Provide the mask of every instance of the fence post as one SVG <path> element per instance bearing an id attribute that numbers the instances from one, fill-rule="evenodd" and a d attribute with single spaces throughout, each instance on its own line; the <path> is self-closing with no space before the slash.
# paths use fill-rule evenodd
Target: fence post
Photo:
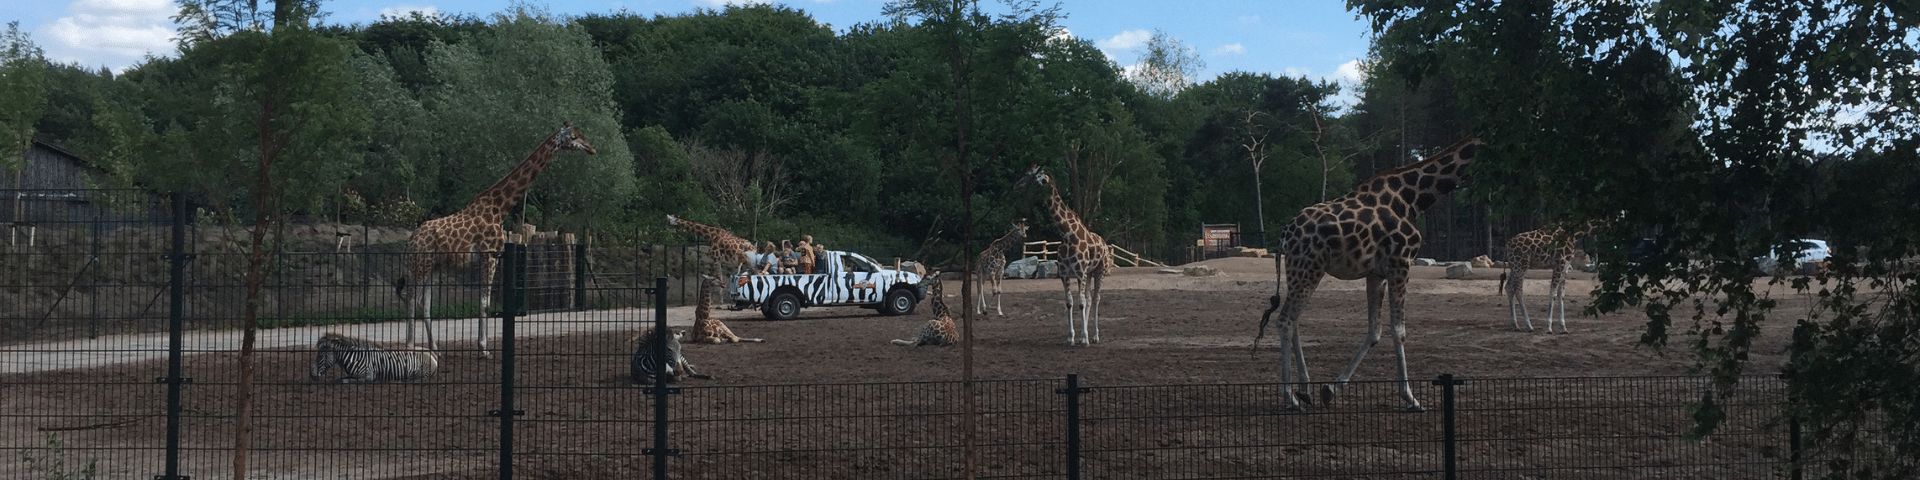
<path id="1" fill-rule="evenodd" d="M 1080 419 L 1079 404 L 1080 396 L 1090 390 L 1078 385 L 1077 373 L 1069 373 L 1066 379 L 1066 388 L 1056 389 L 1056 394 L 1065 394 L 1067 399 L 1066 406 L 1066 470 L 1068 480 L 1077 480 L 1081 479 L 1080 466 L 1081 456 Z"/>
<path id="2" fill-rule="evenodd" d="M 157 380 L 167 384 L 167 418 L 164 474 L 155 480 L 187 480 L 179 472 L 180 434 L 182 408 L 181 397 L 183 384 L 191 380 L 183 377 L 184 290 L 186 262 L 193 257 L 185 252 L 185 231 L 186 213 L 185 202 L 178 192 L 171 195 L 172 204 L 171 247 L 167 256 L 170 266 L 168 289 L 170 294 L 169 325 L 169 363 L 167 377 Z"/>
<path id="3" fill-rule="evenodd" d="M 1452 374 L 1442 374 L 1432 383 L 1442 387 L 1442 394 L 1443 466 L 1443 479 L 1448 480 L 1453 480 L 1457 478 L 1458 458 L 1457 460 L 1455 387 L 1461 385 L 1463 381 L 1455 379 Z"/>
<path id="4" fill-rule="evenodd" d="M 654 340 L 653 345 L 655 365 L 652 385 L 645 392 L 654 396 L 654 447 L 642 450 L 644 454 L 653 456 L 653 479 L 658 480 L 666 480 L 666 461 L 668 457 L 677 455 L 678 450 L 669 448 L 667 443 L 668 411 L 668 395 L 678 393 L 680 389 L 667 386 L 665 378 L 659 375 L 667 371 L 666 342 L 668 338 L 666 314 L 665 294 L 667 290 L 667 276 L 656 277 L 655 287 L 647 290 L 654 296 Z"/>
<path id="5" fill-rule="evenodd" d="M 516 362 L 515 339 L 515 319 L 524 309 L 524 264 L 526 252 L 524 244 L 507 243 L 502 253 L 501 296 L 502 302 L 500 316 L 502 335 L 500 345 L 501 353 L 500 408 L 488 414 L 500 418 L 499 475 L 500 480 L 511 480 L 513 468 L 513 422 L 515 417 L 524 414 L 524 410 L 516 410 L 514 402 L 514 375 Z"/>
<path id="6" fill-rule="evenodd" d="M 1804 475 L 1801 463 L 1801 424 L 1790 408 L 1794 398 L 1789 392 L 1783 414 L 1787 417 L 1788 422 L 1789 472 L 1791 480 L 1802 480 Z M 1791 383 L 1792 377 L 1791 370 L 1780 372 L 1778 378 L 1784 382 Z M 1789 387 L 1788 392 L 1793 391 Z"/>

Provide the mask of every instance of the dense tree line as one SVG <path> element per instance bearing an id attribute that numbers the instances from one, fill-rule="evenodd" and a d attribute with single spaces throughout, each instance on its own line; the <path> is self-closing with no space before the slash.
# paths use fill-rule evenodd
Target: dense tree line
<path id="1" fill-rule="evenodd" d="M 1039 192 L 1009 190 L 1019 171 L 1041 164 L 1063 179 L 1062 191 L 1101 232 L 1128 248 L 1159 254 L 1192 245 L 1200 223 L 1237 223 L 1258 231 L 1254 198 L 1263 197 L 1267 223 L 1320 198 L 1322 183 L 1337 194 L 1353 182 L 1348 156 L 1358 148 L 1329 99 L 1340 86 L 1238 71 L 1165 94 L 1151 94 L 1086 40 L 1060 35 L 1059 12 L 1016 1 L 1009 12 L 977 15 L 958 26 L 966 30 L 968 146 L 977 184 L 968 191 L 976 208 L 967 216 L 949 163 L 954 161 L 951 55 L 931 19 L 901 13 L 839 32 L 788 6 L 751 5 L 652 17 L 626 13 L 563 17 L 524 7 L 486 17 L 409 15 L 365 25 L 313 25 L 318 49 L 341 52 L 329 63 L 306 66 L 345 74 L 352 97 L 337 112 L 352 134 L 306 140 L 336 145 L 295 172 L 287 207 L 312 217 L 404 225 L 457 209 L 510 168 L 561 121 L 581 126 L 601 155 L 558 160 L 528 196 L 520 219 L 544 227 L 667 240 L 658 220 L 667 212 L 720 223 L 759 239 L 827 233 L 845 242 L 950 251 L 964 241 L 963 225 L 1045 217 Z M 172 57 L 153 58 L 120 74 L 41 62 L 46 90 L 32 131 L 111 170 L 110 184 L 183 191 L 239 221 L 256 218 L 235 153 L 254 148 L 209 119 L 236 118 L 207 109 L 230 108 L 238 39 L 222 36 L 189 43 Z M 1250 155 L 1267 158 L 1256 193 Z"/>

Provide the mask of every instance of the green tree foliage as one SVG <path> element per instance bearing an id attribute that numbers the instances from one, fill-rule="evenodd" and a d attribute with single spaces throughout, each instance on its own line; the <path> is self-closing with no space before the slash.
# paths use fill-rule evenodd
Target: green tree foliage
<path id="1" fill-rule="evenodd" d="M 701 184 L 696 180 L 692 168 L 692 160 L 686 148 L 678 142 L 662 127 L 656 125 L 630 130 L 626 137 L 630 149 L 633 153 L 637 192 L 644 192 L 631 197 L 630 219 L 644 227 L 662 227 L 665 215 L 671 214 L 705 222 L 713 221 L 714 207 L 712 200 L 703 193 Z"/>
<path id="2" fill-rule="evenodd" d="M 613 76 L 584 29 L 538 11 L 523 8 L 493 17 L 489 30 L 461 44 L 433 43 L 429 48 L 426 65 L 437 83 L 420 95 L 429 121 L 420 128 L 430 151 L 414 167 L 420 181 L 413 190 L 431 192 L 420 202 L 435 214 L 449 213 L 465 206 L 474 196 L 503 177 L 564 122 L 572 122 L 599 151 L 595 156 L 563 154 L 544 171 L 527 194 L 526 205 L 548 217 L 523 219 L 546 228 L 587 227 L 596 219 L 608 219 L 626 207 L 620 202 L 603 201 L 608 198 L 624 198 L 633 193 L 632 158 L 612 100 Z"/>
<path id="3" fill-rule="evenodd" d="M 4 36 L 0 36 L 0 172 L 19 172 L 24 163 L 24 154 L 29 149 L 35 133 L 35 127 L 48 105 L 46 73 L 47 65 L 38 46 L 31 41 L 28 34 L 20 30 L 18 21 L 8 22 Z"/>
<path id="4" fill-rule="evenodd" d="M 1594 313 L 1639 306 L 1652 318 L 1641 342 L 1659 347 L 1678 342 L 1694 353 L 1724 393 L 1747 365 L 1748 352 L 1777 302 L 1752 282 L 1753 258 L 1785 247 L 1789 238 L 1827 238 L 1835 246 L 1830 274 L 1772 282 L 1814 296 L 1817 308 L 1797 316 L 1791 354 L 1788 412 L 1827 453 L 1835 478 L 1909 478 L 1920 472 L 1920 370 L 1920 324 L 1913 307 L 1920 297 L 1920 273 L 1904 265 L 1916 254 L 1915 212 L 1909 197 L 1920 175 L 1915 102 L 1920 77 L 1915 10 L 1905 4 L 1876 2 L 1477 2 L 1417 7 L 1398 2 L 1351 1 L 1382 32 L 1377 47 L 1383 74 L 1410 81 L 1443 79 L 1454 96 L 1445 102 L 1463 126 L 1492 139 L 1487 157 L 1470 172 L 1487 197 L 1503 205 L 1540 206 L 1556 220 L 1616 219 L 1601 244 L 1626 245 L 1637 234 L 1656 234 L 1667 247 L 1650 261 L 1628 266 L 1623 251 L 1600 249 L 1603 268 Z M 1724 412 L 1711 393 L 1697 404 L 1698 435 L 1711 431 Z"/>
<path id="5" fill-rule="evenodd" d="M 1329 100 L 1340 88 L 1332 83 L 1243 72 L 1230 72 L 1184 91 L 1177 99 L 1196 113 L 1196 125 L 1184 140 L 1183 160 L 1176 183 L 1205 223 L 1238 222 L 1246 232 L 1263 231 L 1257 210 L 1248 208 L 1255 198 L 1263 197 L 1267 224 L 1284 224 L 1298 209 L 1321 201 L 1322 183 L 1333 197 L 1341 194 L 1352 184 L 1351 170 L 1328 158 L 1328 168 L 1323 168 L 1320 145 L 1334 147 L 1327 155 L 1344 158 L 1349 140 L 1327 130 L 1338 121 L 1328 113 L 1338 108 Z M 1267 159 L 1257 171 L 1252 163 L 1255 156 Z M 1256 194 L 1255 171 L 1264 193 Z M 1237 173 L 1223 176 L 1218 172 Z"/>

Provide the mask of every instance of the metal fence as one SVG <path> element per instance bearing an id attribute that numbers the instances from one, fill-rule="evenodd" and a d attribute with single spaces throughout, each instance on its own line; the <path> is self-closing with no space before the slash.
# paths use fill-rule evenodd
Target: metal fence
<path id="1" fill-rule="evenodd" d="M 1689 404 L 1709 389 L 1701 378 L 1440 379 L 1416 384 L 1416 395 L 1434 410 L 1416 414 L 1355 401 L 1291 412 L 1279 409 L 1278 384 L 1104 385 L 1096 378 L 846 384 L 734 385 L 636 389 L 628 375 L 635 333 L 687 299 L 705 257 L 697 247 L 514 245 L 502 259 L 499 285 L 459 272 L 432 282 L 440 374 L 415 382 L 342 385 L 310 379 L 317 337 L 326 331 L 385 342 L 403 342 L 407 326 L 390 281 L 404 270 L 406 254 L 371 241 L 383 233 L 364 229 L 359 247 L 293 242 L 269 271 L 257 335 L 248 472 L 249 478 L 966 478 L 971 453 L 977 478 L 1462 478 L 1587 477 L 1791 478 L 1792 430 L 1779 419 L 1785 384 L 1774 377 L 1748 377 L 1733 397 L 1719 399 L 1729 416 L 1713 437 L 1688 441 Z M 166 227 L 134 222 L 5 251 L 0 270 L 25 273 L 0 278 L 0 446 L 0 478 L 214 478 L 232 475 L 241 381 L 237 360 L 245 302 L 244 253 L 224 246 L 236 230 L 190 224 L 178 209 Z M 1345 387 L 1348 398 L 1391 398 L 1394 382 L 1355 382 Z M 500 341 L 483 351 L 475 341 L 483 333 Z M 494 311 L 480 310 L 481 296 L 492 295 Z"/>

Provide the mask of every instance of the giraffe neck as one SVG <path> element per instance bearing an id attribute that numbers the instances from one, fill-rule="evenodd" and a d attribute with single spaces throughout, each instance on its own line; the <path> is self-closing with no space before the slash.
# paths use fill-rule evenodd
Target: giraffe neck
<path id="1" fill-rule="evenodd" d="M 1434 205 L 1443 196 L 1457 188 L 1466 167 L 1475 161 L 1478 148 L 1483 143 L 1471 136 L 1420 162 L 1377 175 L 1355 190 L 1354 195 L 1377 195 L 1382 206 L 1388 207 L 1404 219 L 1413 219 Z"/>
<path id="2" fill-rule="evenodd" d="M 1086 240 L 1078 233 L 1086 231 L 1084 226 L 1080 219 L 1063 200 L 1056 187 L 1049 183 L 1050 196 L 1048 204 L 1050 213 L 1053 217 L 1065 243 L 1069 245 L 1078 245 Z M 1069 250 L 1063 249 L 1063 254 Z"/>
<path id="3" fill-rule="evenodd" d="M 1013 231 L 996 240 L 989 245 L 986 251 L 991 254 L 1003 254 L 1010 249 L 1012 245 L 1018 241 L 1021 236 L 1019 231 Z"/>
<path id="4" fill-rule="evenodd" d="M 514 207 L 533 181 L 552 161 L 555 157 L 558 147 L 555 136 L 544 141 L 522 162 L 494 185 L 478 194 L 462 212 L 466 214 L 479 217 L 487 224 L 498 224 L 508 211 Z"/>

